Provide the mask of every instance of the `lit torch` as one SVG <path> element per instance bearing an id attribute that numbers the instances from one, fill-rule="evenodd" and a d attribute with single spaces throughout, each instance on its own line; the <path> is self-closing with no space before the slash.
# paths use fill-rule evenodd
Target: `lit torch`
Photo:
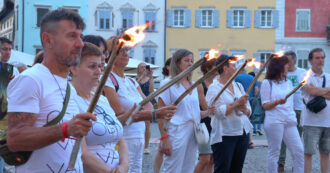
<path id="1" fill-rule="evenodd" d="M 211 53 L 210 53 L 203 58 L 199 60 L 187 69 L 182 72 L 176 76 L 170 81 L 166 84 L 161 87 L 157 90 L 149 95 L 139 103 L 139 104 L 133 112 L 132 115 L 142 108 L 143 106 L 160 94 L 185 77 L 204 62 L 213 58 L 216 58 L 219 51 L 217 51 L 213 49 L 210 50 Z M 133 121 L 132 117 L 130 116 L 128 120 L 126 122 L 128 125 L 132 123 Z"/>
<path id="2" fill-rule="evenodd" d="M 285 99 L 287 99 L 299 89 L 304 85 L 306 84 L 308 79 L 310 76 L 312 72 L 312 71 L 313 70 L 309 69 L 303 79 L 299 84 L 299 85 L 294 88 L 291 92 L 286 95 Z"/>
<path id="3" fill-rule="evenodd" d="M 241 65 L 239 69 L 236 70 L 236 71 L 226 83 L 220 91 L 216 96 L 212 102 L 211 106 L 212 105 L 215 105 L 215 103 L 217 100 L 225 90 L 232 82 L 237 76 L 244 68 L 251 60 L 250 58 L 249 60 L 245 60 L 244 64 Z M 243 54 L 238 56 L 234 56 L 238 58 L 233 60 L 229 59 L 228 62 L 231 63 L 236 63 L 236 61 L 237 61 L 244 58 Z"/>
<path id="4" fill-rule="evenodd" d="M 126 46 L 131 47 L 133 47 L 140 42 L 145 38 L 145 34 L 143 32 L 150 24 L 151 23 L 146 23 L 148 24 L 137 26 L 135 26 L 125 31 L 123 35 L 122 34 L 118 40 L 116 40 L 116 44 L 112 48 L 111 55 L 109 59 L 109 62 L 99 83 L 93 97 L 88 108 L 87 112 L 93 113 L 99 98 L 101 94 L 106 81 L 112 69 L 112 67 L 117 56 L 122 47 Z M 72 169 L 74 168 L 79 149 L 80 149 L 81 143 L 83 138 L 82 137 L 76 139 L 70 158 L 69 166 L 68 167 Z"/>
<path id="5" fill-rule="evenodd" d="M 280 51 L 275 53 L 270 56 L 259 71 L 256 75 L 253 80 L 250 84 L 247 90 L 246 89 L 246 94 L 249 95 L 252 89 L 252 88 L 262 73 L 268 65 L 269 64 L 271 59 L 274 58 L 278 58 L 283 56 L 284 54 L 284 50 L 282 50 Z M 255 67 L 259 69 L 261 64 L 255 61 Z"/>

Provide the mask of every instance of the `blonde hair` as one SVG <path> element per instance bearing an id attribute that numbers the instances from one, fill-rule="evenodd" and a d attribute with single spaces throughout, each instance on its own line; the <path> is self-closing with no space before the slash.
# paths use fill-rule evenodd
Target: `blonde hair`
<path id="1" fill-rule="evenodd" d="M 182 59 L 187 56 L 191 54 L 192 55 L 194 54 L 190 51 L 186 49 L 178 49 L 174 54 L 171 61 L 170 68 L 170 74 L 171 78 L 173 78 L 182 72 L 182 71 L 179 66 Z M 191 73 L 187 75 L 187 79 L 190 83 L 191 82 L 192 74 L 193 73 Z"/>
<path id="2" fill-rule="evenodd" d="M 137 71 L 137 78 L 139 78 L 142 74 L 139 69 L 140 69 L 140 68 L 142 64 L 147 64 L 143 62 L 142 62 L 138 64 Z"/>

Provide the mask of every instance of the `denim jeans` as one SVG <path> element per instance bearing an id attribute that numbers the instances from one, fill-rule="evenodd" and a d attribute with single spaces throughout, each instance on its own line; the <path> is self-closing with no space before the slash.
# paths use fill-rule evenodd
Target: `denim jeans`
<path id="1" fill-rule="evenodd" d="M 214 162 L 214 173 L 241 173 L 242 171 L 245 158 L 248 147 L 249 139 L 249 134 L 244 133 L 243 131 L 243 135 L 237 136 L 223 136 L 223 141 L 212 145 L 213 154 Z"/>
<path id="2" fill-rule="evenodd" d="M 0 158 L 0 173 L 5 173 L 6 172 L 5 169 L 5 163 L 3 158 L 1 156 Z"/>

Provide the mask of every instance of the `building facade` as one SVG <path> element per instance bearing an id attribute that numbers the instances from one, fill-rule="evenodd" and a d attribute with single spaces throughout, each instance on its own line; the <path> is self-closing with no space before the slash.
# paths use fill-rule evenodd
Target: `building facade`
<path id="1" fill-rule="evenodd" d="M 276 48 L 277 50 L 281 49 L 292 50 L 296 52 L 297 56 L 297 66 L 306 69 L 310 68 L 308 61 L 308 55 L 310 51 L 314 48 L 321 48 L 325 51 L 326 57 L 330 57 L 330 45 L 328 42 L 327 25 L 330 25 L 330 0 L 320 0 L 316 1 L 310 0 L 277 0 L 277 8 L 281 10 L 280 15 L 280 27 L 276 31 Z M 329 58 L 326 58 L 325 67 L 329 66 L 330 62 Z M 323 68 L 326 72 L 330 73 L 330 68 Z"/>
<path id="2" fill-rule="evenodd" d="M 42 18 L 48 11 L 53 10 L 59 8 L 65 8 L 73 10 L 78 12 L 82 17 L 86 24 L 88 12 L 88 0 L 55 0 L 57 1 L 51 0 L 15 0 L 15 5 L 14 9 L 15 15 L 15 23 L 14 21 L 15 28 L 14 49 L 27 53 L 34 55 L 35 54 L 42 49 L 40 38 L 40 23 Z M 84 33 L 86 33 L 86 29 Z"/>
<path id="3" fill-rule="evenodd" d="M 14 36 L 13 30 L 14 26 L 14 1 L 12 0 L 3 0 L 1 4 L 2 6 L 1 8 L 0 6 L 1 11 L 0 12 L 0 37 L 5 37 L 12 41 Z"/>
<path id="4" fill-rule="evenodd" d="M 179 1 L 173 0 L 167 0 L 167 26 L 166 57 L 170 57 L 177 49 L 182 48 L 188 49 L 194 53 L 195 61 L 202 57 L 206 51 L 212 48 L 219 49 L 222 53 L 230 55 L 245 55 L 246 59 L 254 57 L 261 61 L 265 61 L 275 50 L 275 30 L 279 24 L 279 11 L 275 8 L 276 2 L 275 0 L 264 1 L 254 0 L 247 1 L 241 0 L 230 1 L 218 0 L 206 0 L 202 1 L 194 0 L 183 0 Z M 197 70 L 194 79 L 202 73 Z"/>
<path id="5" fill-rule="evenodd" d="M 112 36 L 119 35 L 129 28 L 136 25 L 142 25 L 148 22 L 153 24 L 145 31 L 146 35 L 145 39 L 135 47 L 130 50 L 130 58 L 132 58 L 156 65 L 162 67 L 164 64 L 164 57 L 165 23 L 165 1 L 161 0 L 162 1 L 142 0 L 138 1 L 124 0 L 120 1 L 114 0 L 89 0 L 88 5 L 88 34 L 99 35 L 106 39 Z M 162 76 L 160 68 L 153 73 L 158 76 Z"/>

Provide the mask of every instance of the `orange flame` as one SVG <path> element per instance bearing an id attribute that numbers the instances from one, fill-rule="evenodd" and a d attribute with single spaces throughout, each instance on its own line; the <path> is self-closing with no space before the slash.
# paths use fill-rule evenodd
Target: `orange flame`
<path id="1" fill-rule="evenodd" d="M 205 55 L 206 60 L 209 61 L 210 60 L 218 57 L 220 52 L 218 50 L 214 49 L 210 49 Z"/>
<path id="2" fill-rule="evenodd" d="M 149 22 L 143 25 L 134 26 L 126 30 L 122 36 L 120 37 L 119 42 L 123 42 L 124 45 L 123 46 L 133 47 L 140 42 L 145 38 L 145 35 L 143 31 L 151 25 L 151 23 Z"/>
<path id="3" fill-rule="evenodd" d="M 245 58 L 245 56 L 243 55 L 235 55 L 235 57 L 234 55 L 235 59 L 229 59 L 228 62 L 231 63 L 235 63 L 240 60 Z"/>
<path id="4" fill-rule="evenodd" d="M 277 55 L 275 56 L 274 57 L 274 58 L 278 58 L 283 56 L 285 51 L 283 50 L 281 50 L 273 54 Z"/>
<path id="5" fill-rule="evenodd" d="M 307 81 L 311 75 L 312 74 L 312 70 L 310 69 L 309 69 L 304 77 L 302 82 L 300 83 L 305 84 L 307 83 Z"/>
<path id="6" fill-rule="evenodd" d="M 258 69 L 260 69 L 261 65 L 261 62 L 259 62 L 254 58 L 252 58 L 250 62 L 248 62 L 247 66 L 251 66 L 250 67 L 254 66 Z"/>

